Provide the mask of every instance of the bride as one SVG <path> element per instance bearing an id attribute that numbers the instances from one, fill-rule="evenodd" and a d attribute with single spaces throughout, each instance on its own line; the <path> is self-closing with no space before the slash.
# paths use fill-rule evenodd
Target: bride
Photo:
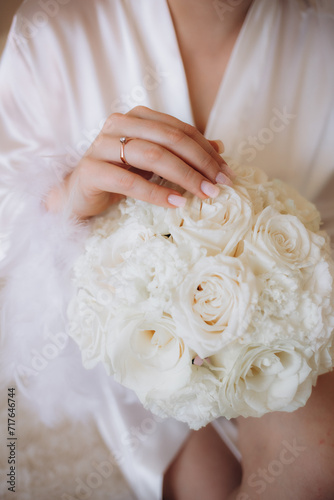
<path id="1" fill-rule="evenodd" d="M 334 494 L 333 373 L 321 376 L 306 406 L 292 413 L 272 413 L 259 418 L 240 418 L 232 424 L 222 419 L 196 432 L 189 432 L 185 425 L 168 419 L 155 425 L 157 430 L 135 447 L 132 430 L 151 417 L 142 407 L 132 392 L 118 385 L 99 368 L 87 372 L 81 368 L 80 353 L 70 341 L 39 377 L 31 377 L 32 357 L 47 338 L 59 339 L 66 328 L 66 307 L 71 293 L 70 268 L 85 238 L 91 220 L 126 195 L 164 207 L 180 207 L 186 202 L 176 187 L 184 188 L 202 199 L 217 196 L 216 182 L 232 184 L 229 167 L 219 154 L 224 151 L 232 161 L 257 165 L 300 190 L 304 196 L 318 203 L 328 230 L 334 234 L 332 137 L 334 133 L 333 102 L 334 71 L 329 50 L 334 41 L 333 8 L 320 0 L 313 5 L 295 0 L 213 0 L 98 0 L 91 2 L 50 0 L 45 3 L 29 0 L 22 5 L 14 21 L 0 69 L 1 277 L 4 283 L 2 294 L 3 381 L 13 377 L 39 412 L 41 420 L 52 423 L 65 414 L 74 419 L 93 416 L 109 449 L 123 453 L 122 470 L 137 499 L 239 499 L 332 499 Z M 149 182 L 152 172 L 175 183 L 175 189 L 157 186 Z"/>

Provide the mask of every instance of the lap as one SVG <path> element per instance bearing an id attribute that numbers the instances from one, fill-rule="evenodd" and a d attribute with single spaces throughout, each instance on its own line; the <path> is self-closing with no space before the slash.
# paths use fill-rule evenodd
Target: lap
<path id="1" fill-rule="evenodd" d="M 169 500 L 193 500 L 205 498 L 223 500 L 333 500 L 334 493 L 334 371 L 319 378 L 310 398 L 304 407 L 292 413 L 278 412 L 267 414 L 260 418 L 238 418 L 239 438 L 239 446 L 242 456 L 242 471 L 234 456 L 211 426 L 192 433 L 177 457 L 166 473 L 164 483 L 164 499 Z"/>
<path id="2" fill-rule="evenodd" d="M 241 478 L 241 468 L 239 463 L 231 452 L 211 425 L 192 433 L 164 476 L 164 500 L 202 500 L 205 498 L 212 500 L 223 500 L 240 484 Z"/>
<path id="3" fill-rule="evenodd" d="M 320 376 L 310 398 L 304 407 L 292 413 L 280 412 L 271 413 L 259 418 L 238 418 L 239 434 L 239 444 L 242 457 L 243 478 L 239 493 L 231 497 L 240 500 L 262 499 L 283 500 L 313 500 L 317 499 L 326 500 L 334 499 L 334 372 Z"/>

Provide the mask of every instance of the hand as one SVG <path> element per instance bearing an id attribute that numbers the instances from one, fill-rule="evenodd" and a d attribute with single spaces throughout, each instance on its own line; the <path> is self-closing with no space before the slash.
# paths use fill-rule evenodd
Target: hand
<path id="1" fill-rule="evenodd" d="M 215 183 L 232 185 L 231 180 L 226 174 L 231 173 L 226 163 L 219 154 L 223 149 L 222 141 L 209 141 L 194 127 L 171 116 L 143 107 L 136 107 L 126 114 L 112 114 L 107 120 L 101 132 L 71 174 L 66 177 L 62 186 L 54 189 L 49 193 L 46 202 L 47 209 L 53 212 L 59 212 L 66 206 L 70 209 L 71 213 L 82 219 L 101 213 L 124 196 L 128 196 L 160 206 L 167 207 L 184 206 L 186 200 L 177 190 L 159 186 L 149 181 L 151 175 L 156 174 L 203 199 L 217 196 L 219 190 Z M 125 145 L 125 155 L 130 167 L 120 161 L 120 137 L 127 137 L 133 139 Z"/>

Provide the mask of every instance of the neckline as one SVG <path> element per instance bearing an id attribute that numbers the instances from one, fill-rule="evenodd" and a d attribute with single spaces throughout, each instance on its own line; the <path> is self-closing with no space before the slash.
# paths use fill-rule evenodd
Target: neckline
<path id="1" fill-rule="evenodd" d="M 254 0 L 247 13 L 234 45 L 216 94 L 213 104 L 210 111 L 203 135 L 207 137 L 213 127 L 214 119 L 216 115 L 216 111 L 219 102 L 224 91 L 225 84 L 228 79 L 234 65 L 234 60 L 237 59 L 237 54 L 245 36 L 248 27 L 249 21 L 255 7 L 260 0 Z M 187 98 L 187 102 L 191 125 L 196 126 L 194 116 L 187 78 L 180 50 L 172 17 L 168 4 L 168 0 L 164 0 L 165 7 L 167 12 L 168 20 L 170 27 L 170 31 L 172 34 L 174 49 L 181 69 L 183 84 Z"/>

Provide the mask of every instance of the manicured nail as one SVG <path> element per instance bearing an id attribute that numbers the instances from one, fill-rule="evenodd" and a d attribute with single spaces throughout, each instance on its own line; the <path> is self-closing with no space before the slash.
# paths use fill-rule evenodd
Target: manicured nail
<path id="1" fill-rule="evenodd" d="M 224 152 L 225 148 L 223 142 L 220 140 L 216 140 L 214 141 L 218 147 L 218 153 L 221 154 Z"/>
<path id="2" fill-rule="evenodd" d="M 233 184 L 231 180 L 225 175 L 222 173 L 220 171 L 216 177 L 216 181 L 218 184 L 227 185 L 231 187 L 233 186 Z"/>
<path id="3" fill-rule="evenodd" d="M 197 366 L 202 366 L 204 362 L 203 359 L 198 356 L 196 356 L 193 361 L 193 364 Z"/>
<path id="4" fill-rule="evenodd" d="M 227 175 L 229 175 L 232 179 L 236 177 L 236 174 L 233 169 L 230 168 L 227 163 L 226 163 L 223 159 L 224 163 L 222 163 L 221 167 Z"/>
<path id="5" fill-rule="evenodd" d="M 220 192 L 220 191 L 219 187 L 207 181 L 202 181 L 201 186 L 201 188 L 202 192 L 211 198 L 213 198 L 217 197 Z"/>
<path id="6" fill-rule="evenodd" d="M 187 199 L 184 197 L 172 194 L 168 196 L 168 202 L 172 205 L 178 207 L 183 207 L 186 205 Z"/>

